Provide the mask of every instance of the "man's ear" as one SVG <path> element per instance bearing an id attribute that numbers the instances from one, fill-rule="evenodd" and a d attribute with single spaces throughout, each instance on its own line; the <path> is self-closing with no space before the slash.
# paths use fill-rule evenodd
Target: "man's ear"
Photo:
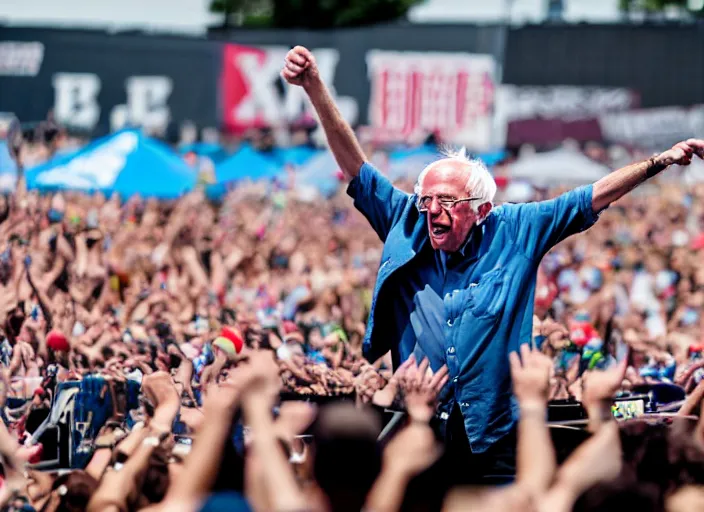
<path id="1" fill-rule="evenodd" d="M 493 206 L 491 202 L 487 202 L 482 204 L 478 207 L 478 216 L 481 222 L 482 221 L 486 219 L 486 218 L 489 214 Z"/>

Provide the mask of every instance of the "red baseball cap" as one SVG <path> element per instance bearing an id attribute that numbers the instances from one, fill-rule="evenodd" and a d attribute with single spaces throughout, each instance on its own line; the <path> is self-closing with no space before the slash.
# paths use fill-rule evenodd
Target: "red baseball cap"
<path id="1" fill-rule="evenodd" d="M 227 339 L 232 342 L 232 343 L 237 354 L 241 353 L 244 343 L 244 339 L 239 329 L 235 327 L 225 326 L 222 327 L 220 336 Z"/>
<path id="2" fill-rule="evenodd" d="M 61 352 L 68 352 L 70 349 L 70 345 L 65 335 L 59 331 L 53 330 L 47 335 L 47 345 L 50 349 Z"/>

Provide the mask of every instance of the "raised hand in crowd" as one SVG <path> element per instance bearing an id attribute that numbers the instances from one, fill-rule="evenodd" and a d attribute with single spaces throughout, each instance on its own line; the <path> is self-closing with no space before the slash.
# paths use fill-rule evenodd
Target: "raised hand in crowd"
<path id="1" fill-rule="evenodd" d="M 270 510 L 301 509 L 306 508 L 306 501 L 296 481 L 294 473 L 279 443 L 272 415 L 272 407 L 280 389 L 278 368 L 269 352 L 260 352 L 252 355 L 248 363 L 241 368 L 242 404 L 245 419 L 253 432 L 252 455 L 265 462 L 262 466 L 262 483 L 270 502 Z"/>
<path id="2" fill-rule="evenodd" d="M 514 392 L 523 410 L 532 407 L 543 408 L 547 407 L 550 370 L 552 366 L 552 360 L 528 344 L 522 344 L 520 350 L 520 355 L 515 351 L 509 355 L 514 388 Z"/>
<path id="3" fill-rule="evenodd" d="M 412 421 L 391 439 L 384 450 L 382 470 L 367 499 L 367 509 L 383 512 L 395 511 L 400 509 L 409 482 L 416 476 L 436 462 L 442 453 L 442 446 L 438 443 L 432 430 L 428 424 Z"/>
<path id="4" fill-rule="evenodd" d="M 606 421 L 612 419 L 611 407 L 615 396 L 618 390 L 622 387 L 628 366 L 628 357 L 625 357 L 622 361 L 605 370 L 594 370 L 586 372 L 582 377 L 583 391 L 583 395 L 582 400 L 589 417 L 589 426 L 590 430 L 595 431 Z"/>
<path id="5" fill-rule="evenodd" d="M 704 489 L 700 486 L 692 485 L 688 485 L 679 489 L 667 498 L 665 507 L 668 512 L 687 512 L 697 510 L 704 510 Z"/>
<path id="6" fill-rule="evenodd" d="M 398 395 L 406 375 L 406 373 L 416 362 L 413 353 L 408 359 L 398 366 L 385 386 L 381 389 L 376 391 L 373 396 L 372 401 L 373 404 L 379 407 L 391 407 Z"/>
<path id="7" fill-rule="evenodd" d="M 537 508 L 542 512 L 566 512 L 571 511 L 576 500 L 585 491 L 600 482 L 607 482 L 615 478 L 620 474 L 622 467 L 622 452 L 618 426 L 614 420 L 606 424 L 588 440 L 579 446 L 558 470 L 554 483 L 537 504 Z"/>
<path id="8" fill-rule="evenodd" d="M 240 404 L 243 382 L 231 373 L 226 379 L 210 385 L 203 404 L 203 421 L 195 432 L 192 449 L 185 460 L 182 470 L 173 478 L 163 501 L 151 510 L 157 511 L 186 510 L 193 511 L 212 488 L 221 469 L 222 456 L 230 435 L 235 414 Z"/>
<path id="9" fill-rule="evenodd" d="M 317 409 L 316 405 L 301 401 L 285 401 L 279 407 L 279 412 L 275 422 L 275 427 L 278 438 L 282 440 L 291 446 L 295 438 L 307 430 L 315 420 Z"/>
<path id="10" fill-rule="evenodd" d="M 403 501 L 405 492 L 410 480 L 432 465 L 442 455 L 442 448 L 437 441 L 429 423 L 436 411 L 437 397 L 449 379 L 447 367 L 444 366 L 435 373 L 430 370 L 428 360 L 424 359 L 420 364 L 412 363 L 408 365 L 401 383 L 407 410 L 410 420 L 408 424 L 390 440 L 384 451 L 382 470 L 367 499 L 367 509 L 385 512 L 399 510 Z"/>
<path id="11" fill-rule="evenodd" d="M 550 373 L 552 366 L 552 360 L 528 344 L 523 344 L 520 348 L 520 358 L 517 352 L 512 352 L 509 356 L 514 392 L 518 400 L 520 411 L 520 418 L 518 426 L 517 469 L 516 479 L 518 484 L 535 499 L 539 499 L 548 488 L 553 479 L 556 465 L 555 452 L 547 423 L 547 409 Z"/>
<path id="12" fill-rule="evenodd" d="M 448 369 L 444 364 L 437 372 L 430 371 L 428 358 L 424 358 L 418 365 L 414 364 L 409 365 L 402 380 L 406 410 L 412 422 L 428 423 L 436 412 L 438 396 L 449 380 Z"/>
<path id="13" fill-rule="evenodd" d="M 533 512 L 538 510 L 535 502 L 530 494 L 522 487 L 515 485 L 495 489 L 489 488 L 457 487 L 449 492 L 444 502 L 442 512 L 463 512 L 468 510 L 479 512 L 512 511 Z"/>
<path id="14" fill-rule="evenodd" d="M 167 442 L 171 436 L 170 430 L 163 430 L 157 425 L 134 429 L 123 441 L 117 445 L 113 461 L 109 464 L 101 478 L 99 486 L 91 497 L 86 510 L 90 512 L 106 511 L 117 512 L 127 509 L 144 508 L 150 504 L 142 488 L 152 456 L 156 451 L 168 451 L 170 446 Z"/>
<path id="15" fill-rule="evenodd" d="M 357 377 L 354 377 L 354 387 L 357 400 L 359 404 L 367 404 L 373 401 L 375 394 L 383 388 L 384 384 L 384 379 L 376 369 L 371 366 L 366 366 L 364 370 L 361 371 Z"/>
<path id="16" fill-rule="evenodd" d="M 171 377 L 167 372 L 160 371 L 151 374 L 144 377 L 142 383 L 142 389 L 145 399 L 149 400 L 154 409 L 154 413 L 149 422 L 152 427 L 160 429 L 167 432 L 171 431 L 173 422 L 178 414 L 181 404 L 181 400 Z"/>

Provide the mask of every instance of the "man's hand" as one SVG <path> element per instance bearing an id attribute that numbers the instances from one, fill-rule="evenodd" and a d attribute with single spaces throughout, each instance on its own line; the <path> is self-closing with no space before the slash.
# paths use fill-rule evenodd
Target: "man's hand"
<path id="1" fill-rule="evenodd" d="M 281 77 L 290 84 L 303 87 L 308 95 L 315 110 L 326 135 L 329 146 L 340 168 L 349 179 L 356 177 L 366 157 L 352 129 L 335 104 L 331 94 L 321 79 L 315 59 L 309 50 L 301 46 L 296 46 L 286 55 L 284 67 L 281 72 Z"/>
<path id="2" fill-rule="evenodd" d="M 592 207 L 595 212 L 600 212 L 648 179 L 652 178 L 671 165 L 676 164 L 685 166 L 691 163 L 692 156 L 695 154 L 704 160 L 704 140 L 696 139 L 690 139 L 675 145 L 671 149 L 645 161 L 630 165 L 617 170 L 605 176 L 595 183 L 592 193 Z"/>
<path id="3" fill-rule="evenodd" d="M 519 402 L 523 406 L 530 404 L 536 404 L 544 407 L 548 400 L 550 370 L 552 366 L 552 360 L 537 349 L 530 347 L 527 343 L 520 346 L 521 357 L 516 351 L 509 354 L 510 363 L 514 392 Z"/>
<path id="4" fill-rule="evenodd" d="M 694 154 L 704 159 L 704 140 L 694 139 L 688 139 L 688 140 L 677 144 L 670 149 L 660 154 L 654 158 L 655 163 L 661 166 L 666 167 L 675 164 L 683 166 L 689 165 Z"/>
<path id="5" fill-rule="evenodd" d="M 304 47 L 300 46 L 296 46 L 286 55 L 284 68 L 280 74 L 289 84 L 301 86 L 305 88 L 320 80 L 318 68 L 314 57 L 310 51 Z"/>

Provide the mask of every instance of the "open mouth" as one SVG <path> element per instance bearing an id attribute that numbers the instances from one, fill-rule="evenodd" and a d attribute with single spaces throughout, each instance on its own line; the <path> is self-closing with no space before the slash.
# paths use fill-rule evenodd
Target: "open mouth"
<path id="1" fill-rule="evenodd" d="M 450 230 L 450 226 L 441 224 L 433 224 L 432 227 L 431 231 L 434 237 L 441 237 L 448 233 Z"/>

